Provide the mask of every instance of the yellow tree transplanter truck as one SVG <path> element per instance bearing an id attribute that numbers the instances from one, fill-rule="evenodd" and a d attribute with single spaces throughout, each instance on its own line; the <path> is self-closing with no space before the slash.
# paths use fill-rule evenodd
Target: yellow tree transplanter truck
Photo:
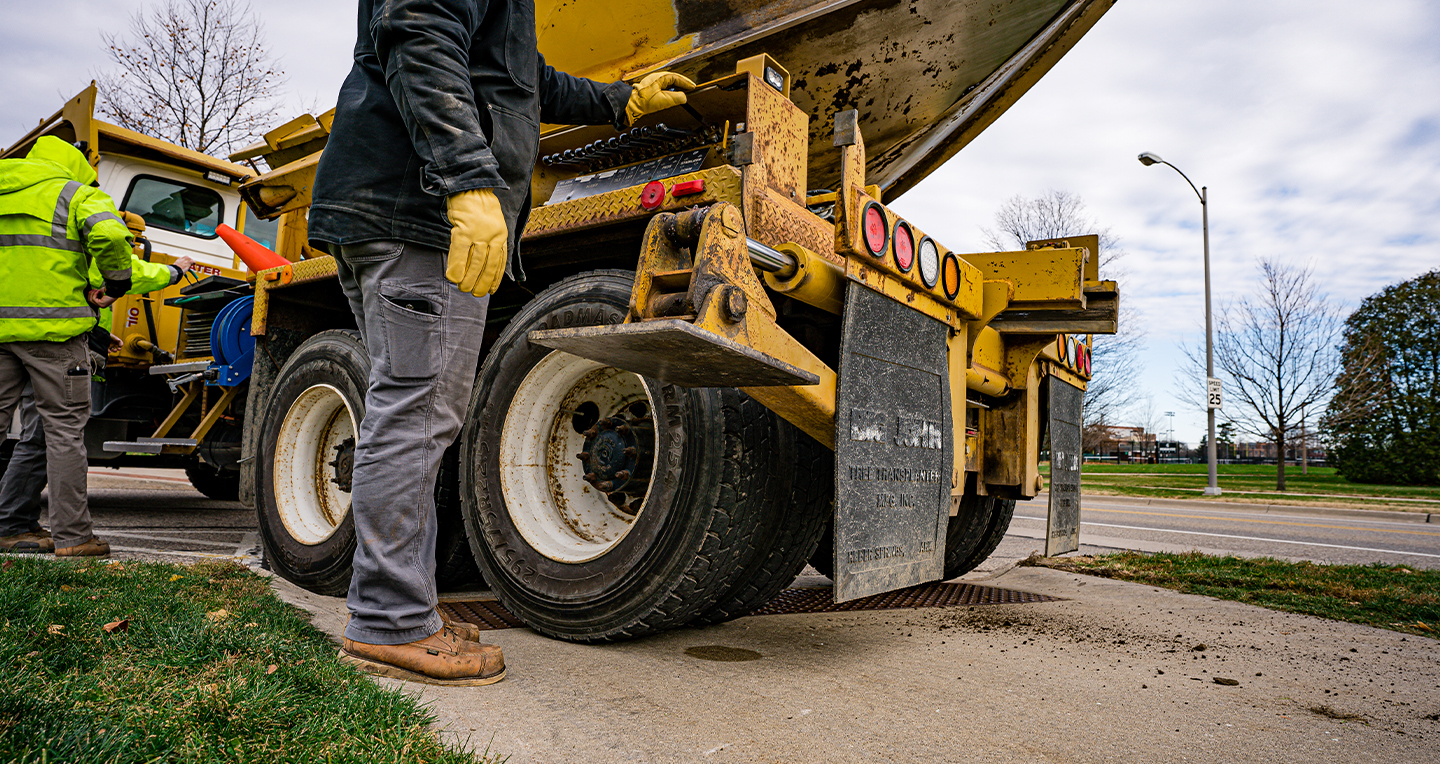
<path id="1" fill-rule="evenodd" d="M 438 484 L 441 578 L 460 580 L 473 559 L 502 603 L 536 630 L 559 638 L 599 642 L 740 616 L 772 597 L 810 561 L 834 578 L 839 601 L 961 574 L 988 557 L 1009 524 L 1015 501 L 1032 499 L 1045 487 L 1037 467 L 1042 447 L 1052 452 L 1050 549 L 1073 548 L 1077 537 L 1081 398 L 1091 369 L 1087 335 L 1115 332 L 1119 288 L 1099 276 L 1093 235 L 1031 244 L 1026 251 L 970 254 L 953 251 L 886 206 L 975 137 L 1061 58 L 1112 4 L 1108 0 L 732 2 L 638 0 L 617 14 L 602 0 L 537 1 L 540 49 L 556 67 L 603 81 L 665 67 L 702 82 L 686 105 L 644 118 L 631 128 L 551 126 L 543 130 L 532 188 L 535 205 L 522 238 L 523 282 L 507 282 L 494 297 L 467 421 Z M 279 252 L 292 262 L 257 278 L 252 331 L 258 342 L 244 431 L 242 497 L 258 510 L 267 558 L 278 574 L 318 592 L 345 591 L 354 536 L 347 513 L 355 433 L 363 411 L 368 362 L 329 259 L 305 245 L 304 213 L 331 116 L 294 119 L 233 160 L 264 156 L 274 170 L 241 186 L 245 200 L 280 223 Z"/>
<path id="2" fill-rule="evenodd" d="M 88 456 L 92 466 L 183 468 L 197 489 L 214 498 L 234 499 L 238 493 L 241 425 L 248 386 L 240 374 L 221 379 L 211 341 L 213 324 L 228 302 L 248 299 L 247 272 L 215 231 L 222 222 L 264 241 L 274 242 L 276 224 L 255 217 L 241 201 L 237 186 L 257 173 L 247 168 L 95 119 L 96 88 L 93 83 L 1 154 L 0 158 L 24 157 L 40 136 L 53 135 L 80 147 L 97 171 L 99 187 L 111 195 L 128 221 L 145 221 L 131 229 L 138 232 L 136 256 L 166 264 L 187 255 L 196 261 L 188 279 L 157 293 L 123 296 L 113 305 L 110 332 L 122 340 L 121 348 L 110 352 L 103 380 L 92 384 L 92 415 L 85 431 Z M 15 418 L 10 437 L 18 437 L 19 417 Z"/>

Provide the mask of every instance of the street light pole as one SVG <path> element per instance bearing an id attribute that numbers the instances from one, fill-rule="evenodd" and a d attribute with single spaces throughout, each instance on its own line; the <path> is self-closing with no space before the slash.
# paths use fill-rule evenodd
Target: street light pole
<path id="1" fill-rule="evenodd" d="M 1196 193 L 1202 206 L 1203 257 L 1205 292 L 1206 363 L 1207 379 L 1214 378 L 1210 264 L 1208 232 L 1208 187 L 1196 188 L 1193 182 L 1178 168 L 1150 152 L 1144 152 L 1137 157 L 1143 165 L 1148 166 L 1158 163 L 1167 165 L 1181 175 Z M 1209 496 L 1217 496 L 1221 494 L 1217 478 L 1216 420 L 1215 409 L 1207 401 L 1207 446 L 1208 482 L 1203 494 Z"/>

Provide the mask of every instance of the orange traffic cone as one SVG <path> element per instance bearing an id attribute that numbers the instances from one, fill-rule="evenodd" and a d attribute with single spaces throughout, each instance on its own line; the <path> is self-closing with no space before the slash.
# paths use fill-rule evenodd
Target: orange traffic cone
<path id="1" fill-rule="evenodd" d="M 225 242 L 247 266 L 252 271 L 259 271 L 289 264 L 288 260 L 225 224 L 221 224 L 216 227 L 217 232 Z"/>

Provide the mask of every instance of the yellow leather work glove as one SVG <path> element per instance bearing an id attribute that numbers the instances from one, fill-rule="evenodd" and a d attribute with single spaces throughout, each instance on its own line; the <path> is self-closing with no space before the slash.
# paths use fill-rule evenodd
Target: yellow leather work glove
<path id="1" fill-rule="evenodd" d="M 642 116 L 675 106 L 686 103 L 687 97 L 683 91 L 696 89 L 695 83 L 682 75 L 671 72 L 656 72 L 647 75 L 634 85 L 625 110 L 628 124 L 632 124 Z"/>
<path id="2" fill-rule="evenodd" d="M 457 193 L 447 197 L 447 212 L 452 228 L 445 277 L 461 289 L 476 296 L 490 295 L 497 290 L 505 270 L 508 254 L 507 242 L 508 234 L 507 225 L 498 198 L 492 189 L 477 189 Z"/>

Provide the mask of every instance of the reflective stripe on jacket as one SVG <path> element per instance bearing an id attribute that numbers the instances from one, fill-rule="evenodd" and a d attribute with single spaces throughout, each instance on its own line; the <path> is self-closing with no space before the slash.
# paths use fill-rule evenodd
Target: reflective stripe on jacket
<path id="1" fill-rule="evenodd" d="M 97 176 L 81 152 L 58 138 L 44 135 L 24 159 L 0 160 L 0 341 L 64 341 L 87 331 L 96 324 L 97 314 L 84 297 L 91 264 L 105 283 L 106 293 L 117 297 L 131 288 L 131 237 L 108 194 L 90 186 Z"/>

